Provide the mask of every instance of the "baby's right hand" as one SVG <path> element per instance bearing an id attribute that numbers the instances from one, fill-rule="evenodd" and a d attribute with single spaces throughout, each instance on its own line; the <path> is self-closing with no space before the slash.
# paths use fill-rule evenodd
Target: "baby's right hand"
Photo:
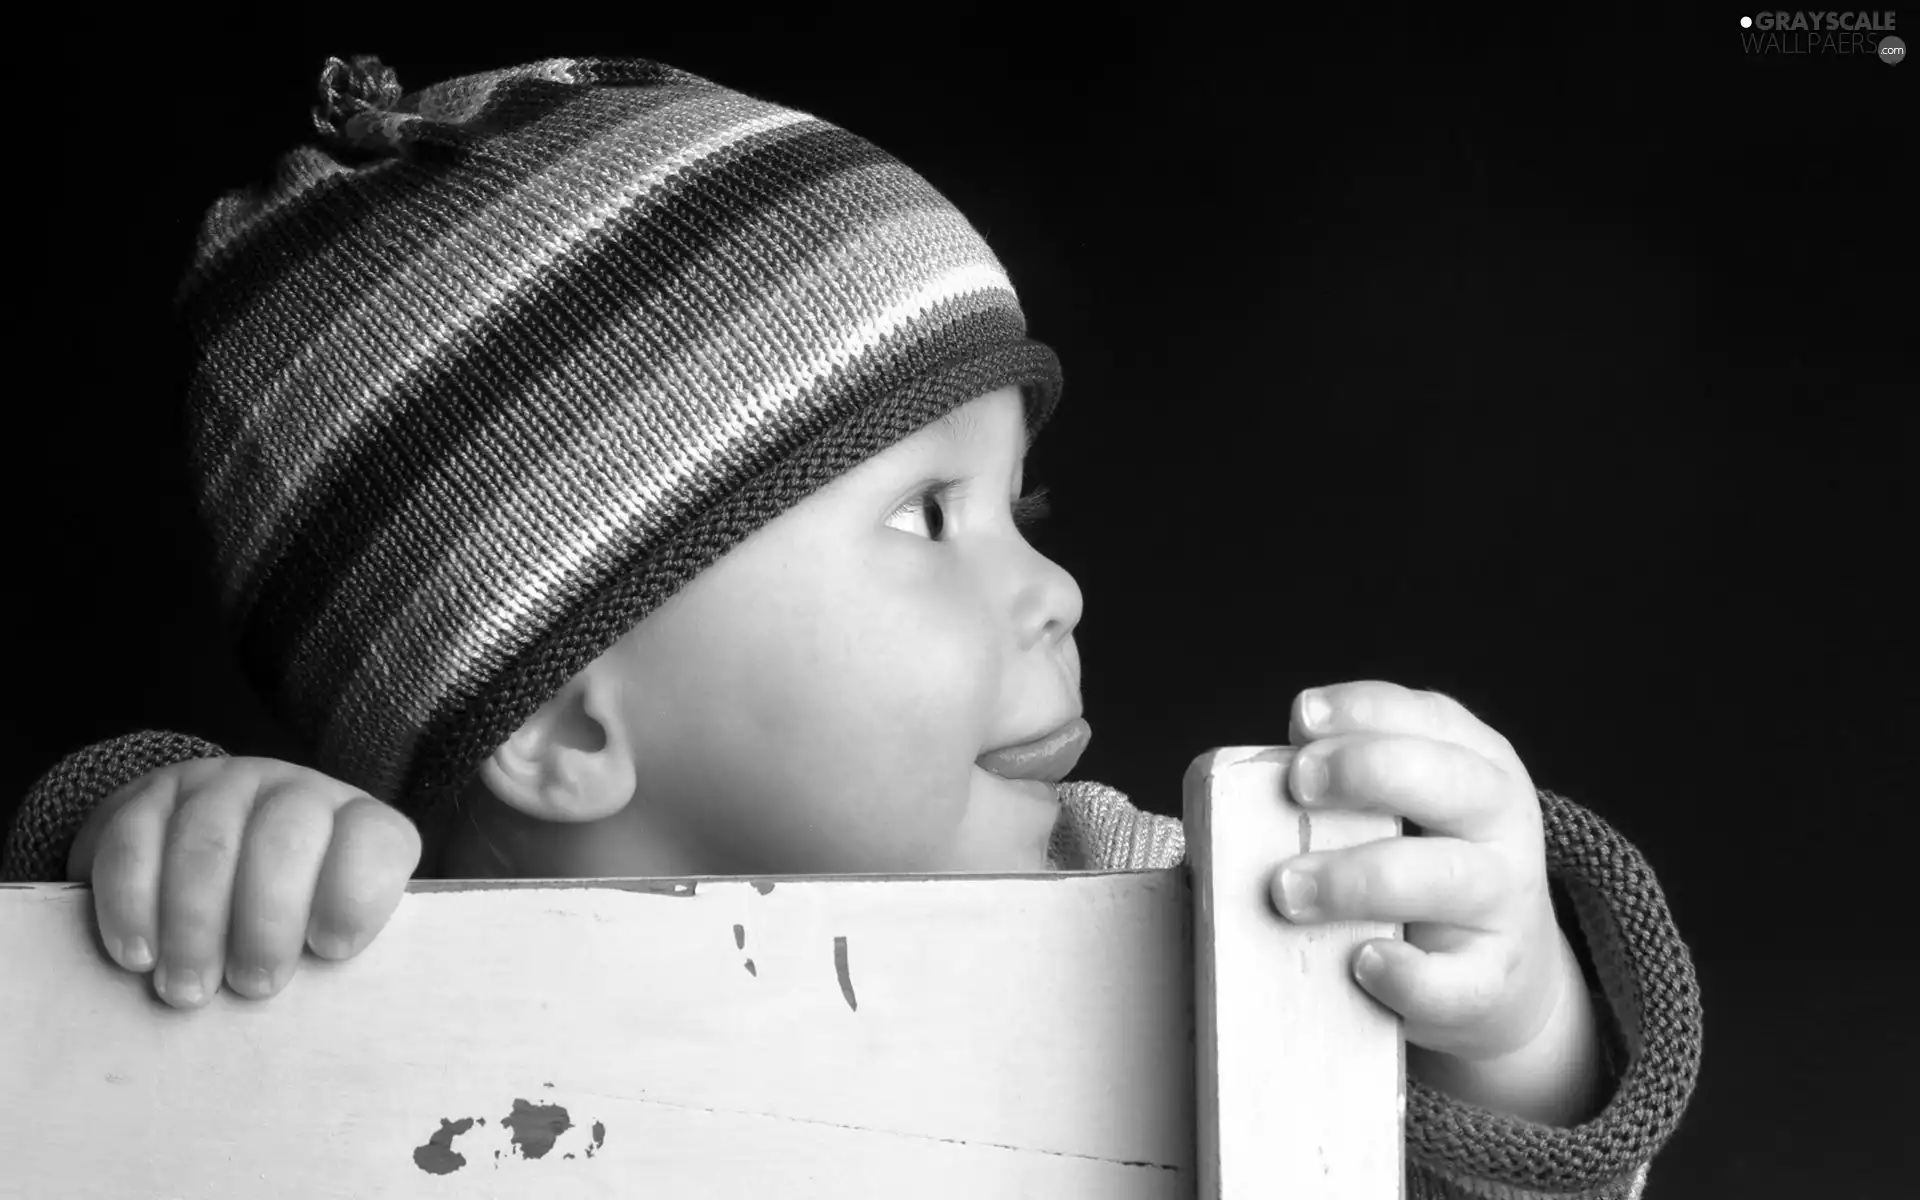
<path id="1" fill-rule="evenodd" d="M 419 832 L 402 813 L 335 779 L 286 762 L 256 758 L 221 758 L 186 761 L 149 773 L 116 791 L 99 805 L 78 834 L 68 860 L 68 880 L 92 884 L 100 932 L 110 955 L 127 970 L 155 973 L 156 992 L 176 1008 L 198 1008 L 217 990 L 223 977 L 238 994 L 258 999 L 274 995 L 289 981 L 306 944 L 324 959 L 347 960 L 372 940 L 394 912 L 423 851 Z"/>

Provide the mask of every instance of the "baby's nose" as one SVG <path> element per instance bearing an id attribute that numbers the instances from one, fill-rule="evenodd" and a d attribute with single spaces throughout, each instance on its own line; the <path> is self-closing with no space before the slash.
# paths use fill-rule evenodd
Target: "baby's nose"
<path id="1" fill-rule="evenodd" d="M 1031 574 L 1023 587 L 1021 619 L 1025 628 L 1023 642 L 1044 641 L 1071 646 L 1071 636 L 1082 616 L 1084 604 L 1083 595 L 1073 576 L 1058 564 L 1030 548 Z M 1073 659 L 1075 678 L 1078 674 L 1077 653 Z"/>

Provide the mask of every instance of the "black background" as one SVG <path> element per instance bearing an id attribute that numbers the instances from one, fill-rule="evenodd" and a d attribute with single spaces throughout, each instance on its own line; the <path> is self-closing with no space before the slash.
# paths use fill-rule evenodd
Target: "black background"
<path id="1" fill-rule="evenodd" d="M 240 753 L 301 757 L 252 699 L 220 645 L 194 537 L 176 422 L 183 359 L 165 311 L 203 209 L 305 135 L 314 81 L 327 54 L 380 53 L 409 86 L 556 54 L 648 55 L 852 128 L 917 168 L 973 219 L 1011 271 L 1032 328 L 1065 362 L 1066 400 L 1028 465 L 1056 510 L 1033 539 L 1081 582 L 1085 699 L 1096 736 L 1079 772 L 1175 813 L 1183 767 L 1208 746 L 1285 742 L 1289 701 L 1304 686 L 1370 677 L 1449 692 L 1513 741 L 1537 782 L 1594 808 L 1642 849 L 1657 871 L 1705 985 L 1707 1059 L 1690 1111 L 1653 1172 L 1649 1196 L 1861 1195 L 1872 1164 L 1913 1166 L 1897 1104 L 1915 1063 L 1905 934 L 1915 705 L 1899 563 L 1912 563 L 1912 99 L 1920 66 L 1811 55 L 1761 61 L 1741 54 L 1736 12 L 1647 22 L 1577 13 L 1562 28 L 1377 14 L 1340 29 L 1270 14 L 1036 26 L 1032 7 L 1014 13 L 695 25 L 649 12 L 618 32 L 426 34 L 347 20 L 302 31 L 76 29 L 32 55 L 45 79 L 11 96 L 17 234 L 45 255 L 15 352 L 17 683 L 1 733 L 11 799 L 65 752 L 136 727 L 192 731 Z"/>

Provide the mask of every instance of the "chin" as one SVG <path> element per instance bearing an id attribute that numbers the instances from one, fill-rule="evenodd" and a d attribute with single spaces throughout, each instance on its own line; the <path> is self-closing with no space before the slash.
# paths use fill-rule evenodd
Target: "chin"
<path id="1" fill-rule="evenodd" d="M 972 836 L 962 836 L 977 847 L 975 854 L 967 856 L 979 865 L 964 868 L 973 873 L 1052 873 L 1048 852 L 1062 809 L 1055 791 L 1050 785 L 1005 779 L 976 766 L 972 766 Z"/>

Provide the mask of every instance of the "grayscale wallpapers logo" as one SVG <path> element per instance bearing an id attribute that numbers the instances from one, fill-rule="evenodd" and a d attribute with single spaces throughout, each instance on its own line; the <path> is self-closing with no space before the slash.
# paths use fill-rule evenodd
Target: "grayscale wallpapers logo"
<path id="1" fill-rule="evenodd" d="M 1869 55 L 1888 65 L 1896 65 L 1904 60 L 1906 49 L 1902 39 L 1894 35 L 1896 14 L 1889 12 L 1775 12 L 1764 12 L 1740 18 L 1742 48 L 1746 54 L 1774 56 L 1813 55 Z"/>

